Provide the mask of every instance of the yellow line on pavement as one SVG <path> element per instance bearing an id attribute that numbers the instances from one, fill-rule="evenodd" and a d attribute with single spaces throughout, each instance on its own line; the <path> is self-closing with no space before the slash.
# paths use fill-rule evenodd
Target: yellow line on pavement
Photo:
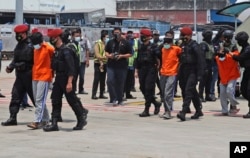
<path id="1" fill-rule="evenodd" d="M 127 102 L 124 104 L 128 105 L 139 106 L 144 105 L 145 101 L 136 101 L 134 102 Z M 174 98 L 174 101 L 178 101 L 183 99 L 181 97 L 179 98 Z"/>

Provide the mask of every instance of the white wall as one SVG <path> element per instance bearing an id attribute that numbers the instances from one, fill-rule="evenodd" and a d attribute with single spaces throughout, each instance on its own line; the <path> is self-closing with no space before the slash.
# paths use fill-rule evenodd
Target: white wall
<path id="1" fill-rule="evenodd" d="M 115 16 L 116 14 L 116 0 L 23 0 L 24 8 L 22 9 L 29 11 L 38 11 L 59 12 L 64 5 L 65 7 L 65 11 L 69 10 L 80 9 L 86 9 L 105 8 L 105 14 L 108 15 Z M 10 10 L 14 10 L 15 8 L 16 0 L 0 0 L 0 10 L 6 10 L 4 9 Z"/>

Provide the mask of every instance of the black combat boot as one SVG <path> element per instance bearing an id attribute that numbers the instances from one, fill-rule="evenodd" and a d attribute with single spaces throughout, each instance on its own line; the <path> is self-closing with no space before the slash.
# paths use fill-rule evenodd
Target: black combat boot
<path id="1" fill-rule="evenodd" d="M 180 111 L 177 115 L 177 119 L 178 117 L 181 121 L 185 121 L 187 119 L 185 117 L 186 113 L 182 111 Z"/>
<path id="2" fill-rule="evenodd" d="M 60 115 L 57 120 L 57 122 L 63 122 L 62 116 Z"/>
<path id="3" fill-rule="evenodd" d="M 55 131 L 59 131 L 58 126 L 57 124 L 58 120 L 57 118 L 52 118 L 52 122 L 51 125 L 48 125 L 43 128 L 44 131 L 46 132 Z"/>
<path id="4" fill-rule="evenodd" d="M 250 106 L 248 104 L 249 108 L 249 112 L 247 114 L 243 115 L 243 118 L 248 119 L 250 118 Z"/>
<path id="5" fill-rule="evenodd" d="M 200 111 L 196 111 L 194 115 L 190 117 L 192 118 L 190 119 L 200 119 L 198 118 L 204 115 L 200 109 Z"/>
<path id="6" fill-rule="evenodd" d="M 6 121 L 1 123 L 2 126 L 12 126 L 17 125 L 16 115 L 12 114 L 11 114 L 10 118 Z"/>
<path id="7" fill-rule="evenodd" d="M 80 115 L 82 116 L 77 116 L 77 124 L 74 128 L 73 126 L 73 130 L 82 130 L 84 126 L 88 125 L 87 124 L 87 120 L 86 122 L 87 116 L 88 115 Z"/>
<path id="8" fill-rule="evenodd" d="M 155 115 L 159 114 L 161 105 L 161 102 L 159 102 L 155 100 L 151 103 L 153 103 L 155 107 L 154 113 Z"/>
<path id="9" fill-rule="evenodd" d="M 12 126 L 17 125 L 17 120 L 14 118 L 10 118 L 6 121 L 1 123 L 2 126 Z"/>
<path id="10" fill-rule="evenodd" d="M 250 118 L 250 112 L 246 113 L 248 114 L 243 115 L 243 118 L 248 119 Z"/>
<path id="11" fill-rule="evenodd" d="M 103 94 L 105 93 L 101 92 L 99 96 L 100 99 L 108 99 L 108 97 Z"/>
<path id="12" fill-rule="evenodd" d="M 138 115 L 141 117 L 149 117 L 150 116 L 149 111 L 149 107 L 151 106 L 145 106 L 145 107 L 144 111 L 140 114 Z"/>
<path id="13" fill-rule="evenodd" d="M 87 111 L 89 110 L 83 107 L 83 119 L 87 120 L 87 116 L 89 111 Z"/>

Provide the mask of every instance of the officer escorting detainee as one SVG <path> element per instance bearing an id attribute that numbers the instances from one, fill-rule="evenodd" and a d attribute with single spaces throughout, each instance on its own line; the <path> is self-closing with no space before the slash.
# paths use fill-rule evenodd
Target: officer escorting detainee
<path id="1" fill-rule="evenodd" d="M 17 114 L 19 111 L 20 105 L 26 93 L 27 92 L 34 106 L 34 102 L 32 88 L 32 72 L 34 49 L 28 37 L 28 32 L 29 28 L 28 25 L 23 24 L 21 25 L 17 25 L 14 29 L 16 36 L 17 44 L 14 50 L 14 57 L 11 63 L 6 67 L 6 71 L 7 73 L 11 73 L 15 68 L 16 72 L 16 77 L 12 90 L 12 94 L 10 103 L 9 108 L 10 113 L 10 117 L 7 121 L 0 123 L 4 126 L 18 125 L 17 124 Z"/>
<path id="2" fill-rule="evenodd" d="M 80 63 L 75 63 L 76 59 L 75 55 L 71 48 L 68 47 L 63 44 L 61 35 L 63 33 L 61 29 L 53 29 L 47 34 L 50 38 L 50 43 L 54 46 L 56 51 L 54 56 L 52 60 L 52 68 L 56 73 L 55 81 L 53 87 L 51 96 L 52 102 L 52 121 L 51 125 L 48 125 L 43 128 L 45 132 L 52 131 L 59 131 L 57 123 L 61 113 L 62 99 L 63 93 L 65 96 L 67 101 L 71 107 L 75 114 L 77 118 L 77 123 L 73 130 L 82 130 L 82 129 L 87 123 L 86 118 L 87 120 L 87 116 L 88 110 L 84 108 L 83 107 L 81 102 L 77 97 L 74 90 L 73 89 L 73 79 L 75 75 L 76 71 L 75 70 L 75 64 L 79 64 Z"/>

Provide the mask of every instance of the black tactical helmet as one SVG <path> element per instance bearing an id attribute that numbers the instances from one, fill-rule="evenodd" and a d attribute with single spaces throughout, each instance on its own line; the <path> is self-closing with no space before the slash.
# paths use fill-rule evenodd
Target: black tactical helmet
<path id="1" fill-rule="evenodd" d="M 242 31 L 238 33 L 237 34 L 235 38 L 237 41 L 248 41 L 249 37 L 249 36 L 246 32 Z"/>
<path id="2" fill-rule="evenodd" d="M 205 37 L 211 36 L 211 38 L 213 34 L 212 30 L 207 29 L 202 32 L 202 36 Z"/>
<path id="3" fill-rule="evenodd" d="M 68 43 L 70 42 L 69 36 L 70 38 L 71 33 L 70 29 L 65 29 L 61 36 L 63 43 L 67 44 Z"/>
<path id="4" fill-rule="evenodd" d="M 222 35 L 223 35 L 224 38 L 232 39 L 233 37 L 233 31 L 229 30 L 225 30 Z"/>

